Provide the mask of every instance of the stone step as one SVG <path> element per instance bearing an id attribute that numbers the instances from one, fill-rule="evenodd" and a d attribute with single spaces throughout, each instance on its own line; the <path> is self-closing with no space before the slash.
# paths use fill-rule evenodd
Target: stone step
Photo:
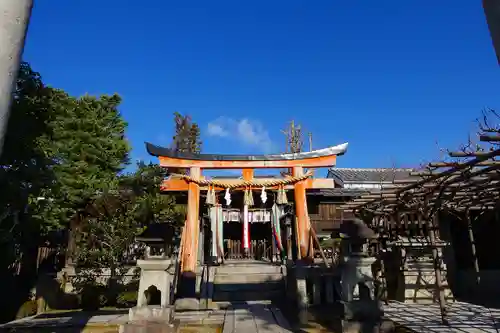
<path id="1" fill-rule="evenodd" d="M 277 273 L 275 274 L 282 273 L 282 267 L 268 264 L 224 264 L 216 268 L 216 274 L 232 274 L 230 275 L 238 274 L 236 275 L 245 274 L 272 273 L 270 274 Z"/>
<path id="2" fill-rule="evenodd" d="M 273 290 L 284 290 L 285 286 L 284 281 L 269 281 L 261 283 L 251 283 L 247 282 L 233 283 L 214 283 L 214 292 L 222 291 L 226 292 L 231 292 L 250 291 L 257 292 Z"/>
<path id="3" fill-rule="evenodd" d="M 210 311 L 196 311 L 176 312 L 174 318 L 182 324 L 212 324 L 218 325 L 223 323 L 225 314 L 225 310 L 214 310 Z"/>
<path id="4" fill-rule="evenodd" d="M 285 294 L 283 290 L 252 291 L 242 290 L 238 291 L 215 291 L 214 293 L 213 300 L 216 302 L 233 301 L 237 302 L 256 301 L 266 301 L 279 300 L 283 298 Z"/>
<path id="5" fill-rule="evenodd" d="M 265 305 L 267 306 L 272 305 L 272 301 L 268 300 L 257 300 L 255 301 L 244 301 L 240 303 L 236 302 L 228 303 L 230 302 L 216 302 L 219 306 L 219 310 L 217 311 L 227 311 L 227 309 L 236 307 L 252 305 Z"/>
<path id="6" fill-rule="evenodd" d="M 283 280 L 283 275 L 280 273 L 256 273 L 252 274 L 216 274 L 214 278 L 214 284 L 235 283 L 245 283 L 254 284 L 270 282 L 279 282 Z"/>

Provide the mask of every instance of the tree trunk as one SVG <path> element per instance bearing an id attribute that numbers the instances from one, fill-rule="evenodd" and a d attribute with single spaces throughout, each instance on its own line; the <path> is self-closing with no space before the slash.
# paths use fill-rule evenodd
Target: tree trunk
<path id="1" fill-rule="evenodd" d="M 119 292 L 118 288 L 119 286 L 118 281 L 118 277 L 116 271 L 116 266 L 114 262 L 110 264 L 110 276 L 108 282 L 108 291 L 107 301 L 108 305 L 113 306 L 117 305 L 117 300 Z"/>

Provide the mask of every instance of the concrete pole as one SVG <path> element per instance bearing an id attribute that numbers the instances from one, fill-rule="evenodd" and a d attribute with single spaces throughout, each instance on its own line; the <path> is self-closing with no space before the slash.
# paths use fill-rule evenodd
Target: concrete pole
<path id="1" fill-rule="evenodd" d="M 2 150 L 7 128 L 8 117 L 10 112 L 11 96 L 17 76 L 25 41 L 26 34 L 33 5 L 33 0 L 0 0 L 0 157 L 2 154 Z"/>

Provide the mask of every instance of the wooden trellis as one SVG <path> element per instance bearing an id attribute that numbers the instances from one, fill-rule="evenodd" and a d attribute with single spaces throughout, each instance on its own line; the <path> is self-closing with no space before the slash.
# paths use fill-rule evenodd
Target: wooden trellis
<path id="1" fill-rule="evenodd" d="M 500 195 L 500 161 L 498 157 L 500 153 L 500 126 L 490 126 L 486 115 L 480 125 L 479 136 L 480 144 L 472 145 L 471 143 L 457 152 L 448 152 L 448 160 L 435 163 L 430 163 L 418 171 L 412 172 L 409 179 L 397 180 L 375 192 L 368 193 L 340 207 L 345 211 L 351 211 L 360 216 L 368 216 L 374 227 L 382 237 L 393 238 L 404 235 L 414 238 L 420 236 L 424 236 L 431 248 L 436 278 L 436 285 L 443 323 L 446 323 L 446 306 L 443 289 L 441 283 L 441 268 L 438 247 L 437 231 L 439 224 L 439 212 L 460 213 L 464 215 L 468 225 L 477 282 L 479 282 L 479 270 L 471 225 L 470 211 L 477 211 L 484 212 L 498 208 Z M 492 110 L 491 115 L 499 121 L 500 117 Z"/>

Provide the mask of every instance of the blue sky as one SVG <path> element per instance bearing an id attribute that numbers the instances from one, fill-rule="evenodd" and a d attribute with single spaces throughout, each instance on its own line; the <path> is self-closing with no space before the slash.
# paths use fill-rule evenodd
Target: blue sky
<path id="1" fill-rule="evenodd" d="M 480 1 L 460 0 L 380 1 L 366 0 L 350 1 L 330 0 L 302 1 L 288 0 L 218 1 L 194 0 L 190 1 L 38 0 L 35 5 L 24 56 L 49 84 L 66 90 L 74 95 L 118 92 L 124 100 L 121 110 L 129 124 L 128 136 L 133 144 L 133 159 L 148 159 L 143 141 L 169 145 L 173 133 L 172 112 L 177 111 L 190 115 L 201 127 L 205 153 L 252 153 L 283 151 L 284 137 L 280 132 L 292 118 L 313 134 L 314 149 L 349 142 L 349 152 L 338 159 L 337 167 L 414 167 L 423 161 L 439 158 L 439 147 L 457 147 L 474 128 L 474 121 L 485 107 L 500 108 L 500 75 Z"/>

